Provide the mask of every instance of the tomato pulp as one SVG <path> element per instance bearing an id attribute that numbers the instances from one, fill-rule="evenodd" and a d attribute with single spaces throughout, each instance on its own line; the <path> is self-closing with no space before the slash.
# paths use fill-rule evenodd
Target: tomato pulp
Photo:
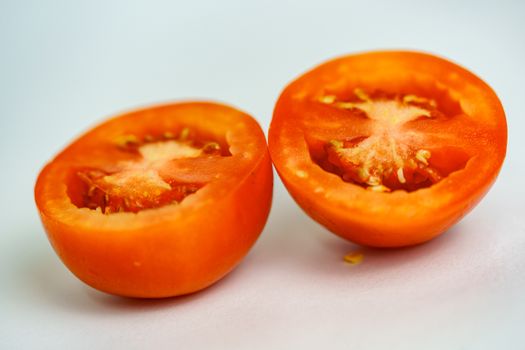
<path id="1" fill-rule="evenodd" d="M 285 186 L 296 201 L 310 216 L 336 234 L 359 244 L 380 247 L 398 247 L 424 242 L 442 233 L 472 209 L 484 195 L 495 180 L 505 157 L 507 137 L 506 119 L 499 100 L 491 88 L 472 73 L 446 60 L 425 53 L 385 51 L 364 53 L 339 58 L 320 65 L 292 82 L 282 93 L 276 105 L 269 133 L 269 146 L 271 157 Z"/>
<path id="2" fill-rule="evenodd" d="M 50 242 L 66 266 L 80 279 L 95 288 L 113 294 L 136 297 L 168 297 L 197 291 L 217 281 L 232 269 L 247 253 L 264 227 L 271 205 L 273 179 L 270 160 L 263 132 L 253 118 L 233 108 L 213 103 L 195 102 L 164 105 L 131 112 L 111 119 L 90 130 L 57 155 L 40 173 L 35 189 L 36 203 Z"/>

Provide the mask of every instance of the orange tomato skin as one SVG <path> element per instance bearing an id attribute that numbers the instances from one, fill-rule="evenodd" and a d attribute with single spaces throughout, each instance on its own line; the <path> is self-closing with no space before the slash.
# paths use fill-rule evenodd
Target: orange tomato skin
<path id="1" fill-rule="evenodd" d="M 504 111 L 497 97 L 490 87 L 471 73 L 452 63 L 434 56 L 415 52 L 387 52 L 365 53 L 338 58 L 323 64 L 306 73 L 290 84 L 282 93 L 275 107 L 268 138 L 270 153 L 277 171 L 286 188 L 297 203 L 309 216 L 335 234 L 343 238 L 362 245 L 374 247 L 401 247 L 423 243 L 443 233 L 468 213 L 482 199 L 496 179 L 505 157 L 507 140 L 507 129 Z M 461 93 L 465 90 L 467 106 L 476 106 L 476 98 L 484 98 L 480 105 L 488 108 L 475 111 L 481 118 L 479 129 L 463 136 L 462 145 L 468 144 L 471 136 L 485 135 L 477 140 L 473 139 L 468 151 L 471 158 L 464 169 L 456 172 L 433 186 L 413 192 L 396 191 L 391 193 L 374 193 L 351 183 L 344 182 L 337 175 L 326 172 L 311 159 L 304 133 L 308 126 L 323 119 L 321 107 L 314 107 L 315 99 L 325 90 L 328 94 L 348 93 L 337 91 L 340 86 L 343 92 L 352 89 L 355 80 L 370 88 L 382 88 L 395 92 L 400 87 L 410 92 L 406 85 L 400 84 L 396 79 L 406 76 L 407 81 L 431 80 L 433 75 L 436 82 L 453 90 L 456 98 L 462 98 Z M 339 71 L 348 73 L 348 82 L 336 81 Z M 369 82 L 367 76 L 359 76 L 361 68 L 374 77 Z M 419 67 L 425 70 L 420 77 L 411 75 Z M 384 76 L 385 86 L 374 86 Z M 326 91 L 324 85 L 332 84 Z M 331 121 L 334 117 L 326 112 Z M 460 124 L 453 128 L 461 129 Z M 404 69 L 411 70 L 409 75 Z M 377 70 L 370 68 L 376 66 Z"/>
<path id="2" fill-rule="evenodd" d="M 285 180 L 286 176 L 281 176 L 286 187 L 293 198 L 310 217 L 340 237 L 364 246 L 380 248 L 392 248 L 409 246 L 424 243 L 438 236 L 456 223 L 475 207 L 483 197 L 493 183 L 487 183 L 487 186 L 474 195 L 471 200 L 465 201 L 457 204 L 440 213 L 428 213 L 421 218 L 407 219 L 396 219 L 383 215 L 353 215 L 349 213 L 343 215 L 337 210 L 320 202 L 318 198 L 307 193 L 302 188 L 298 188 L 292 183 Z"/>
<path id="3" fill-rule="evenodd" d="M 59 257 L 72 273 L 85 283 L 101 291 L 126 297 L 153 298 L 168 297 L 192 293 L 207 287 L 219 280 L 234 268 L 248 252 L 255 242 L 263 229 L 271 207 L 273 182 L 271 162 L 266 146 L 260 148 L 256 163 L 249 174 L 238 179 L 237 185 L 229 189 L 226 195 L 216 198 L 211 194 L 204 194 L 200 200 L 195 200 L 195 209 L 190 205 L 185 210 L 185 215 L 178 216 L 173 220 L 164 217 L 159 222 L 143 223 L 134 228 L 108 229 L 101 224 L 100 231 L 81 225 L 67 223 L 55 215 L 50 215 L 47 184 L 55 176 L 52 162 L 46 166 L 39 176 L 35 189 L 35 198 L 48 238 Z M 263 132 L 259 129 L 254 131 L 259 143 L 265 145 Z"/>

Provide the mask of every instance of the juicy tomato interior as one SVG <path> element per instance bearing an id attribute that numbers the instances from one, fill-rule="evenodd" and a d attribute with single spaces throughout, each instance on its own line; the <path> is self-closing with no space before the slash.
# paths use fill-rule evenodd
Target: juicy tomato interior
<path id="1" fill-rule="evenodd" d="M 339 175 L 343 180 L 376 192 L 390 192 L 396 190 L 414 191 L 418 189 L 428 187 L 440 181 L 454 171 L 463 169 L 470 156 L 464 149 L 444 144 L 437 147 L 433 144 L 432 135 L 425 130 L 418 130 L 419 124 L 430 123 L 437 124 L 462 113 L 460 106 L 444 94 L 433 95 L 409 93 L 394 93 L 377 89 L 368 91 L 357 86 L 350 93 L 334 94 L 324 94 L 311 103 L 323 104 L 328 109 L 335 109 L 343 113 L 338 115 L 339 122 L 354 126 L 347 135 L 338 135 L 329 139 L 320 139 L 306 131 L 305 136 L 312 159 L 326 171 Z M 329 125 L 330 121 L 317 121 L 316 128 L 323 128 L 323 123 L 329 130 Z"/>
<path id="2" fill-rule="evenodd" d="M 80 208 L 85 207 L 107 214 L 118 212 L 137 212 L 141 210 L 161 207 L 165 205 L 180 203 L 185 197 L 194 193 L 202 187 L 205 183 L 180 182 L 173 178 L 173 172 L 177 170 L 169 165 L 176 159 L 196 159 L 213 160 L 218 158 L 231 156 L 227 148 L 216 140 L 202 139 L 186 126 L 177 130 L 167 130 L 157 135 L 148 134 L 142 135 L 124 134 L 115 138 L 112 145 L 120 156 L 114 157 L 103 166 L 98 168 L 82 168 L 73 173 L 68 184 L 68 194 L 75 205 Z"/>

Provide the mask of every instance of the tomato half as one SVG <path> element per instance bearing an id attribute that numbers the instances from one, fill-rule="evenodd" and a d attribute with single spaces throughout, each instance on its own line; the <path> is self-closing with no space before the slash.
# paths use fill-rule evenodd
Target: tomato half
<path id="1" fill-rule="evenodd" d="M 41 218 L 52 246 L 65 264 L 78 278 L 95 288 L 113 294 L 136 297 L 166 297 L 194 292 L 212 284 L 231 270 L 247 253 L 263 229 L 270 209 L 273 183 L 271 165 L 264 134 L 255 120 L 242 112 L 223 105 L 200 102 L 164 105 L 132 112 L 110 119 L 81 136 L 53 159 L 40 173 L 35 188 L 35 197 Z"/>
<path id="2" fill-rule="evenodd" d="M 288 191 L 307 214 L 336 234 L 360 244 L 381 247 L 393 247 L 411 245 L 426 241 L 443 232 L 471 210 L 485 194 L 495 180 L 505 157 L 507 137 L 506 119 L 500 101 L 489 86 L 469 71 L 441 58 L 417 52 L 386 52 L 365 53 L 343 57 L 327 62 L 299 77 L 283 91 L 276 105 L 269 133 L 269 145 L 271 157 Z"/>

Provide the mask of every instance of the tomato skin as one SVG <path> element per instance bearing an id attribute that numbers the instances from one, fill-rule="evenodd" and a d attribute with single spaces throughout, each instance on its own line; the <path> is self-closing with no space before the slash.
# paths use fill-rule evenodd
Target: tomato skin
<path id="1" fill-rule="evenodd" d="M 39 176 L 35 189 L 35 198 L 46 233 L 53 247 L 66 266 L 80 279 L 92 287 L 108 293 L 124 296 L 146 298 L 170 297 L 198 291 L 218 281 L 236 266 L 255 242 L 265 225 L 271 205 L 273 184 L 271 163 L 262 131 L 252 118 L 228 107 L 216 104 L 198 102 L 194 103 L 183 103 L 150 108 L 115 118 L 103 124 L 112 123 L 119 125 L 118 119 L 134 115 L 157 113 L 161 116 L 183 109 L 190 112 L 194 109 L 204 109 L 209 116 L 209 127 L 214 128 L 213 114 L 235 114 L 231 120 L 245 125 L 248 135 L 241 136 L 251 140 L 253 156 L 234 173 L 226 174 L 225 179 L 209 183 L 195 194 L 189 196 L 175 208 L 171 206 L 146 210 L 138 213 L 124 213 L 105 215 L 86 208 L 81 209 L 68 206 L 64 197 L 70 159 L 83 150 L 83 143 L 88 143 L 93 130 L 72 144 L 45 167 Z M 238 145 L 229 145 L 237 148 L 232 153 L 232 157 L 241 157 L 243 149 Z M 67 208 L 62 216 L 59 206 Z"/>
<path id="2" fill-rule="evenodd" d="M 507 130 L 504 112 L 500 102 L 491 88 L 473 74 L 450 62 L 431 55 L 414 52 L 385 51 L 365 53 L 343 57 L 329 61 L 311 70 L 294 81 L 283 91 L 276 104 L 269 132 L 269 147 L 271 156 L 278 173 L 290 194 L 308 215 L 332 232 L 341 237 L 362 245 L 376 247 L 402 247 L 426 242 L 444 232 L 470 211 L 485 195 L 497 177 L 505 156 L 507 139 Z M 345 182 L 338 176 L 324 170 L 312 160 L 307 139 L 308 128 L 313 125 L 322 128 L 324 120 L 334 123 L 336 112 L 316 105 L 315 99 L 322 93 L 345 95 L 353 87 L 383 88 L 391 93 L 399 89 L 411 94 L 410 83 L 428 81 L 427 85 L 436 84 L 441 89 L 448 89 L 456 104 L 460 105 L 477 118 L 460 116 L 442 122 L 424 121 L 426 127 L 434 128 L 431 123 L 441 124 L 445 130 L 458 130 L 456 140 L 470 157 L 464 169 L 453 172 L 441 181 L 429 187 L 412 192 L 396 191 L 389 193 L 374 193 L 351 183 Z M 408 122 L 406 128 L 417 128 L 416 122 Z M 350 78 L 339 78 L 346 73 Z M 357 133 L 351 137 L 361 136 Z M 430 147 L 433 141 L 430 137 Z"/>
<path id="3" fill-rule="evenodd" d="M 332 232 L 345 239 L 364 246 L 383 248 L 403 247 L 423 243 L 428 241 L 443 233 L 476 206 L 488 189 L 483 189 L 478 193 L 472 195 L 477 200 L 470 202 L 464 202 L 451 205 L 447 210 L 440 213 L 426 212 L 422 211 L 415 215 L 395 215 L 376 214 L 369 212 L 349 214 L 341 211 L 341 208 L 335 208 L 319 202 L 317 198 L 304 193 L 304 188 L 296 187 L 293 183 L 283 180 L 287 189 L 294 199 L 309 216 Z M 282 180 L 284 175 L 280 175 Z M 397 216 L 396 219 L 391 218 Z"/>

